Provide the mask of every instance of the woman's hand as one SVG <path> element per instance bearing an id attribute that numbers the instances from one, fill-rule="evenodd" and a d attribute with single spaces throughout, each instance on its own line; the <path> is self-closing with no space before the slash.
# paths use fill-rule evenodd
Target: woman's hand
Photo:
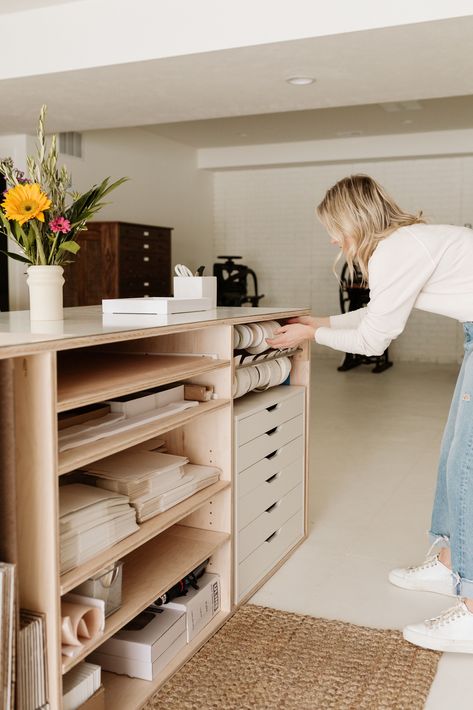
<path id="1" fill-rule="evenodd" d="M 272 348 L 280 349 L 296 347 L 305 341 L 314 338 L 315 331 L 315 327 L 309 324 L 305 324 L 300 322 L 295 322 L 284 326 L 274 331 L 274 338 L 267 338 L 266 341 Z M 303 317 L 311 320 L 313 320 L 309 317 Z"/>

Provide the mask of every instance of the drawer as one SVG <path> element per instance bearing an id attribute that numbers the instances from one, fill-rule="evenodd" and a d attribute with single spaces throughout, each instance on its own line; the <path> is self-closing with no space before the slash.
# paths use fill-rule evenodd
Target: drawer
<path id="1" fill-rule="evenodd" d="M 238 472 L 242 471 L 264 458 L 275 453 L 281 447 L 290 441 L 303 435 L 304 431 L 304 416 L 300 415 L 292 419 L 263 434 L 243 445 L 236 448 L 236 468 Z"/>
<path id="2" fill-rule="evenodd" d="M 303 511 L 299 511 L 292 517 L 279 529 L 270 536 L 250 555 L 237 567 L 237 595 L 238 601 L 255 586 L 294 545 L 304 536 L 304 518 Z"/>
<path id="3" fill-rule="evenodd" d="M 148 243 L 152 240 L 158 240 L 166 242 L 169 242 L 171 235 L 172 228 L 149 226 L 144 225 L 124 224 L 120 224 L 120 238 L 125 241 L 134 240 L 140 241 L 144 243 Z"/>
<path id="4" fill-rule="evenodd" d="M 270 506 L 279 500 L 296 486 L 304 482 L 304 462 L 302 457 L 275 473 L 245 496 L 238 497 L 237 502 L 237 529 L 240 530 L 253 521 Z"/>
<path id="5" fill-rule="evenodd" d="M 268 407 L 264 408 L 260 411 L 237 421 L 236 426 L 236 442 L 238 447 L 255 438 L 260 435 L 297 416 L 304 413 L 304 393 L 299 391 L 293 396 L 288 398 L 284 398 L 280 401 Z"/>
<path id="6" fill-rule="evenodd" d="M 294 515 L 303 510 L 303 487 L 301 483 L 272 505 L 251 523 L 238 532 L 237 547 L 237 556 L 238 562 L 242 562 L 247 557 L 269 537 Z"/>

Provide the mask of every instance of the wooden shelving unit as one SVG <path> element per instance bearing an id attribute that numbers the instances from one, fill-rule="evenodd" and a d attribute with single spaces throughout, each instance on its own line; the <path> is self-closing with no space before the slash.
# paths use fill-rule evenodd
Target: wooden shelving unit
<path id="1" fill-rule="evenodd" d="M 50 710 L 62 709 L 62 676 L 204 560 L 210 557 L 209 570 L 221 576 L 221 610 L 199 635 L 181 651 L 152 683 L 104 672 L 106 710 L 136 710 L 219 629 L 237 608 L 234 591 L 235 547 L 234 495 L 235 485 L 232 385 L 235 368 L 233 357 L 233 327 L 237 323 L 305 315 L 306 310 L 246 309 L 222 309 L 222 315 L 203 314 L 200 324 L 197 316 L 169 318 L 166 326 L 143 328 L 133 333 L 128 327 L 113 333 L 103 327 L 99 308 L 92 319 L 93 309 L 70 309 L 69 332 L 80 332 L 80 336 L 65 336 L 50 340 L 26 333 L 9 333 L 0 347 L 0 358 L 12 359 L 14 374 L 17 488 L 16 505 L 18 548 L 19 605 L 45 613 Z M 222 473 L 219 481 L 142 524 L 135 533 L 64 574 L 60 574 L 58 487 L 66 484 L 73 472 L 96 460 L 156 438 L 164 438 L 169 452 L 188 456 L 193 463 L 218 466 Z M 217 398 L 193 408 L 74 449 L 58 452 L 57 415 L 61 412 L 182 380 L 214 385 Z M 122 606 L 107 619 L 103 635 L 86 643 L 76 658 L 61 657 L 61 596 L 118 559 L 124 561 Z M 305 385 L 308 407 L 309 347 L 305 346 L 292 357 L 291 384 Z"/>
<path id="2" fill-rule="evenodd" d="M 228 360 L 220 360 L 202 356 L 150 355 L 102 352 L 85 349 L 83 351 L 67 352 L 58 357 L 57 411 L 61 412 L 120 396 L 181 380 L 185 380 L 230 364 Z"/>
<path id="3" fill-rule="evenodd" d="M 87 579 L 112 563 L 126 556 L 153 538 L 159 536 L 178 522 L 192 513 L 207 502 L 213 499 L 215 495 L 231 486 L 230 481 L 219 481 L 204 489 L 166 511 L 141 524 L 139 530 L 113 546 L 95 556 L 90 560 L 61 575 L 61 594 L 67 593 Z"/>
<path id="4" fill-rule="evenodd" d="M 85 466 L 90 463 L 128 448 L 163 434 L 171 430 L 189 423 L 204 414 L 226 407 L 230 404 L 230 400 L 224 399 L 219 399 L 201 403 L 197 406 L 180 413 L 140 426 L 128 431 L 104 438 L 92 443 L 60 452 L 58 456 L 58 474 L 61 475 Z"/>
<path id="5" fill-rule="evenodd" d="M 74 658 L 63 657 L 62 672 L 65 673 L 86 657 L 103 642 L 121 628 L 157 598 L 165 592 L 198 565 L 211 556 L 222 544 L 230 539 L 230 534 L 175 526 L 141 546 L 125 557 L 122 594 L 122 606 L 106 620 L 105 630 L 99 637 L 85 643 L 79 655 Z"/>

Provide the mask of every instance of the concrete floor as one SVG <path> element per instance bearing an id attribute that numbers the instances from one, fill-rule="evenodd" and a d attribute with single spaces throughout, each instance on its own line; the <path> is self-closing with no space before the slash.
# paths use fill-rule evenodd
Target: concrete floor
<path id="1" fill-rule="evenodd" d="M 410 592 L 393 587 L 387 580 L 387 573 L 393 567 L 417 563 L 423 560 L 428 546 L 427 536 L 436 479 L 439 447 L 458 370 L 457 366 L 410 363 L 397 363 L 383 374 L 373 374 L 367 365 L 345 373 L 336 372 L 339 357 L 314 361 L 312 373 L 310 510 L 310 536 L 280 570 L 251 599 L 252 603 L 379 628 L 399 628 L 435 615 L 452 604 L 448 597 L 422 592 Z M 443 654 L 424 710 L 469 709 L 473 708 L 473 655 Z"/>

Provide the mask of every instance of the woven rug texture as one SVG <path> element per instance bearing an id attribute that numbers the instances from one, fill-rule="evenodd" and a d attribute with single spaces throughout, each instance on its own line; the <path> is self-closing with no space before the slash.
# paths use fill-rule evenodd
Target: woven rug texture
<path id="1" fill-rule="evenodd" d="M 441 653 L 419 648 L 405 641 L 399 631 L 374 629 L 337 621 L 328 620 L 247 604 L 240 608 L 229 620 L 160 690 L 145 706 L 145 710 L 392 710 L 423 710 Z"/>

